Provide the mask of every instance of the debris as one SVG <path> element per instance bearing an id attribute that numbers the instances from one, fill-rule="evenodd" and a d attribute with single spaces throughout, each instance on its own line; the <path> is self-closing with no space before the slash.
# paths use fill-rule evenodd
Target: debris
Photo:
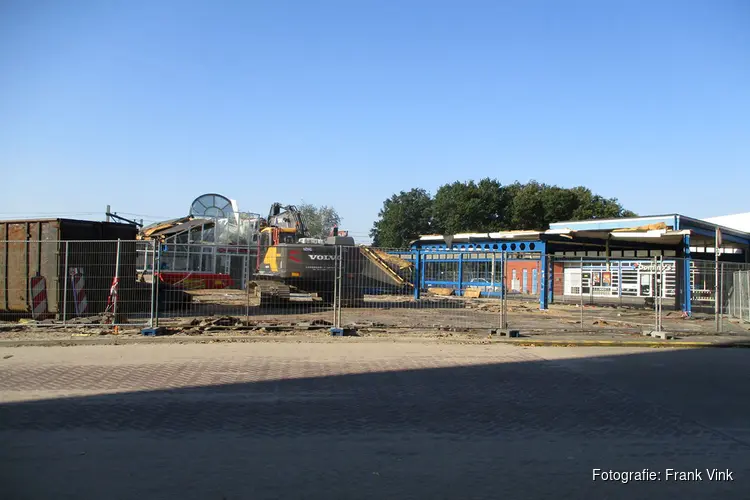
<path id="1" fill-rule="evenodd" d="M 106 324 L 110 321 L 107 315 L 97 315 L 95 316 L 87 316 L 74 318 L 67 320 L 67 324 L 78 324 L 85 325 L 102 324 Z"/>
<path id="2" fill-rule="evenodd" d="M 166 329 L 163 327 L 159 327 L 155 328 L 145 328 L 141 331 L 142 335 L 147 336 L 156 336 L 163 335 L 166 333 Z"/>
<path id="3" fill-rule="evenodd" d="M 520 331 L 516 329 L 500 329 L 499 332 L 500 336 L 506 336 L 509 338 L 515 338 L 520 337 Z"/>
<path id="4" fill-rule="evenodd" d="M 331 336 L 359 336 L 356 330 L 349 328 L 331 328 L 330 330 Z"/>
<path id="5" fill-rule="evenodd" d="M 390 326 L 384 323 L 368 321 L 369 322 L 352 322 L 351 325 L 356 327 L 365 328 L 384 328 Z"/>
<path id="6" fill-rule="evenodd" d="M 213 327 L 214 326 L 234 326 L 239 321 L 238 319 L 233 317 L 225 316 L 226 317 L 222 317 L 218 318 L 212 322 Z"/>
<path id="7" fill-rule="evenodd" d="M 226 316 L 216 318 L 210 317 L 197 322 L 198 323 L 192 322 L 189 324 L 192 326 L 197 326 L 203 328 L 207 330 L 211 327 L 226 327 L 238 325 L 242 323 L 241 319 L 236 317 Z"/>

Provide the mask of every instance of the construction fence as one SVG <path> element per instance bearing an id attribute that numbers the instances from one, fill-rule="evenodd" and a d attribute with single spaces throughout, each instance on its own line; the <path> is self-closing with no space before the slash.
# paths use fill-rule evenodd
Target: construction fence
<path id="1" fill-rule="evenodd" d="M 197 330 L 205 327 L 306 329 L 332 327 L 385 332 L 403 330 L 431 332 L 490 331 L 508 328 L 528 332 L 621 332 L 637 334 L 647 330 L 662 330 L 695 334 L 713 332 L 747 332 L 750 324 L 750 267 L 746 264 L 687 260 L 671 257 L 611 259 L 506 252 L 472 251 L 438 254 L 406 249 L 336 246 L 319 255 L 302 244 L 290 258 L 310 260 L 305 272 L 286 276 L 284 289 L 275 290 L 275 300 L 266 303 L 256 283 L 269 281 L 261 274 L 261 260 L 257 246 L 206 244 L 167 244 L 151 241 L 0 241 L 0 322 L 31 322 L 35 325 L 147 327 L 163 326 Z"/>

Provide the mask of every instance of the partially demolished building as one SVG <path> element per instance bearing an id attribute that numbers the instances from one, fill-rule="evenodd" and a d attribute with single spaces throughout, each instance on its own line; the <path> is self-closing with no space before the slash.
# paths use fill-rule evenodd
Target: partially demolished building
<path id="1" fill-rule="evenodd" d="M 162 281 L 172 284 L 180 284 L 186 288 L 244 288 L 243 277 L 249 275 L 248 266 L 254 266 L 261 218 L 259 214 L 239 211 L 236 201 L 210 192 L 194 199 L 188 216 L 157 223 L 143 228 L 137 237 L 142 240 L 156 240 L 160 245 L 159 270 Z M 149 274 L 156 259 L 152 250 L 144 247 L 139 253 L 139 271 Z"/>

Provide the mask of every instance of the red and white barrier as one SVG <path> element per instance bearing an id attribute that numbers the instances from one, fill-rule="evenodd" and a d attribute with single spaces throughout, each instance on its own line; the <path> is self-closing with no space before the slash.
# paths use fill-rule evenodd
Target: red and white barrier
<path id="1" fill-rule="evenodd" d="M 80 316 L 84 314 L 88 311 L 88 306 L 85 289 L 85 281 L 82 269 L 74 268 L 70 270 L 70 272 L 76 315 Z"/>
<path id="2" fill-rule="evenodd" d="M 108 298 L 108 302 L 106 310 L 108 312 L 114 312 L 116 306 L 118 295 L 119 282 L 119 278 L 115 277 L 113 280 Z"/>
<path id="3" fill-rule="evenodd" d="M 48 312 L 48 307 L 46 285 L 46 279 L 42 276 L 37 275 L 30 279 L 32 302 L 32 318 L 37 319 L 44 315 Z"/>

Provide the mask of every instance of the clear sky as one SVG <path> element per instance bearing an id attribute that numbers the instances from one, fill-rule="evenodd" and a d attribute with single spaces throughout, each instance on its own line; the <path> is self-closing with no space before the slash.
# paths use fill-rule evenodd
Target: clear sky
<path id="1" fill-rule="evenodd" d="M 585 185 L 641 214 L 678 212 L 699 218 L 750 210 L 750 1 L 731 1 L 414 1 L 326 0 L 306 1 L 76 0 L 72 1 L 0 0 L 0 218 L 53 215 L 101 219 L 105 206 L 149 220 L 185 215 L 194 196 L 215 191 L 238 200 L 241 209 L 265 214 L 273 201 L 335 205 L 345 221 L 341 225 L 361 237 L 368 232 L 384 200 L 395 192 L 419 186 L 431 191 L 446 182 L 493 177 L 504 183 L 533 180 L 565 186 Z"/>

